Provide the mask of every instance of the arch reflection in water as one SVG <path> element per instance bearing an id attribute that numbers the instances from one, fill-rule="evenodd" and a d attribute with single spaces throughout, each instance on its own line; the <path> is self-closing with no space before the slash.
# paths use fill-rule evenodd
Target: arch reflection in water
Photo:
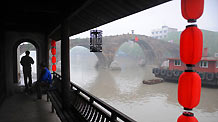
<path id="1" fill-rule="evenodd" d="M 90 92 L 100 98 L 107 99 L 116 99 L 119 97 L 115 97 L 120 93 L 120 89 L 116 86 L 118 86 L 116 82 L 115 81 L 114 77 L 112 75 L 109 70 L 101 69 L 99 69 L 98 72 L 98 74 L 96 78 L 93 83 L 91 83 L 88 89 L 89 91 Z"/>

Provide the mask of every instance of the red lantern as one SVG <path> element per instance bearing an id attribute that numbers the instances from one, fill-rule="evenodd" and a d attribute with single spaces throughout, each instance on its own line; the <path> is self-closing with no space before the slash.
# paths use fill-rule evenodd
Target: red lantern
<path id="1" fill-rule="evenodd" d="M 56 50 L 57 49 L 53 48 L 51 50 L 52 55 L 55 55 L 56 54 Z"/>
<path id="2" fill-rule="evenodd" d="M 56 46 L 56 41 L 54 40 L 51 41 L 51 46 L 54 47 Z"/>
<path id="3" fill-rule="evenodd" d="M 56 63 L 56 57 L 54 56 L 52 56 L 52 63 Z"/>
<path id="4" fill-rule="evenodd" d="M 177 122 L 198 122 L 197 118 L 195 118 L 193 113 L 189 112 L 184 112 L 177 120 Z"/>
<path id="5" fill-rule="evenodd" d="M 197 63 L 201 60 L 202 54 L 203 42 L 203 38 L 202 33 L 200 29 L 198 29 L 196 25 L 189 25 L 191 26 L 187 26 L 185 30 L 182 33 L 180 37 L 180 57 L 183 63 L 184 62 L 186 64 L 191 64 L 193 65 Z"/>
<path id="6" fill-rule="evenodd" d="M 182 16 L 187 20 L 190 22 L 196 22 L 196 18 L 197 19 L 202 15 L 204 7 L 204 0 L 181 0 L 181 4 Z"/>
<path id="7" fill-rule="evenodd" d="M 135 38 L 135 42 L 138 42 L 139 40 L 137 36 Z"/>
<path id="8" fill-rule="evenodd" d="M 189 72 L 185 71 L 180 75 L 178 85 L 178 100 L 180 104 L 185 108 L 183 109 L 190 110 L 198 105 L 200 101 L 201 89 L 201 79 L 199 75 L 195 72 Z"/>
<path id="9" fill-rule="evenodd" d="M 54 63 L 52 66 L 52 71 L 56 71 L 56 65 Z"/>

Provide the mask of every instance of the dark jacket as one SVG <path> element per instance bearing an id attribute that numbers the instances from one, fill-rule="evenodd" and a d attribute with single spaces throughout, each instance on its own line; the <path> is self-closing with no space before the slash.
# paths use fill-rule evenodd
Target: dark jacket
<path id="1" fill-rule="evenodd" d="M 27 69 L 27 71 L 31 70 L 31 64 L 34 64 L 34 60 L 29 56 L 27 55 L 22 57 L 20 62 L 23 67 L 23 70 L 26 71 Z"/>

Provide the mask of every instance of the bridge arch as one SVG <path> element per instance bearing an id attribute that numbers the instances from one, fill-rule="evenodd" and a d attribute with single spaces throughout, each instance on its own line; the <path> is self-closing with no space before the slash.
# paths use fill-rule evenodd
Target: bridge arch
<path id="1" fill-rule="evenodd" d="M 96 66 L 96 68 L 106 68 L 107 66 L 106 61 L 107 63 L 107 61 L 103 53 L 101 52 L 93 52 L 96 56 L 98 59 Z M 90 47 L 89 46 L 91 45 L 77 44 L 75 45 L 71 45 L 70 49 L 71 49 L 78 46 L 84 47 L 88 49 L 88 51 Z"/>
<path id="2" fill-rule="evenodd" d="M 17 42 L 13 44 L 13 58 L 12 56 L 13 62 L 13 73 L 14 83 L 18 83 L 18 74 L 17 70 L 18 72 L 17 60 L 18 62 L 17 57 L 17 49 L 20 44 L 24 42 L 26 42 L 30 43 L 35 47 L 36 51 L 36 61 L 33 61 L 36 63 L 37 71 L 36 70 L 37 74 L 37 78 L 38 77 L 39 71 L 39 66 L 37 64 L 39 61 L 39 49 L 40 49 L 39 45 L 36 41 L 29 39 L 18 39 L 20 40 L 16 41 Z"/>
<path id="3" fill-rule="evenodd" d="M 156 55 L 154 51 L 150 45 L 145 41 L 141 40 L 140 40 L 136 42 L 142 49 L 145 55 L 145 58 L 150 60 L 149 64 L 150 63 L 151 65 L 151 62 L 155 62 L 157 58 L 156 59 Z"/>
<path id="4" fill-rule="evenodd" d="M 124 41 L 120 43 L 119 44 L 115 51 L 114 50 L 114 54 L 113 56 L 111 61 L 110 59 L 110 63 L 109 67 L 110 66 L 112 62 L 113 62 L 116 54 L 123 44 L 130 41 L 138 44 L 138 46 L 142 49 L 145 59 L 145 63 L 148 64 L 152 64 L 157 61 L 156 55 L 153 49 L 152 50 L 152 46 L 147 42 L 143 40 L 138 40 L 137 42 L 131 39 L 127 38 L 126 37 L 125 41 Z"/>

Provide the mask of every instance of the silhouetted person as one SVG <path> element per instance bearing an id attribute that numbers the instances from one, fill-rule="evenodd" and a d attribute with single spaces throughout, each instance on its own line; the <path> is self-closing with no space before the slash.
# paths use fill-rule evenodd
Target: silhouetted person
<path id="1" fill-rule="evenodd" d="M 39 80 L 34 85 L 36 88 L 37 98 L 40 99 L 42 98 L 42 93 L 43 91 L 47 91 L 49 88 L 50 86 L 51 88 L 52 80 L 51 74 L 50 72 L 44 63 L 43 62 L 40 66 L 41 68 L 41 72 Z"/>
<path id="2" fill-rule="evenodd" d="M 29 56 L 30 52 L 28 51 L 25 52 L 26 55 L 22 57 L 20 62 L 23 67 L 24 80 L 25 86 L 25 91 L 27 91 L 30 86 L 31 88 L 32 84 L 32 77 L 31 70 L 32 72 L 31 65 L 32 64 L 34 64 L 34 60 Z M 29 78 L 29 83 L 27 83 L 27 78 Z"/>

